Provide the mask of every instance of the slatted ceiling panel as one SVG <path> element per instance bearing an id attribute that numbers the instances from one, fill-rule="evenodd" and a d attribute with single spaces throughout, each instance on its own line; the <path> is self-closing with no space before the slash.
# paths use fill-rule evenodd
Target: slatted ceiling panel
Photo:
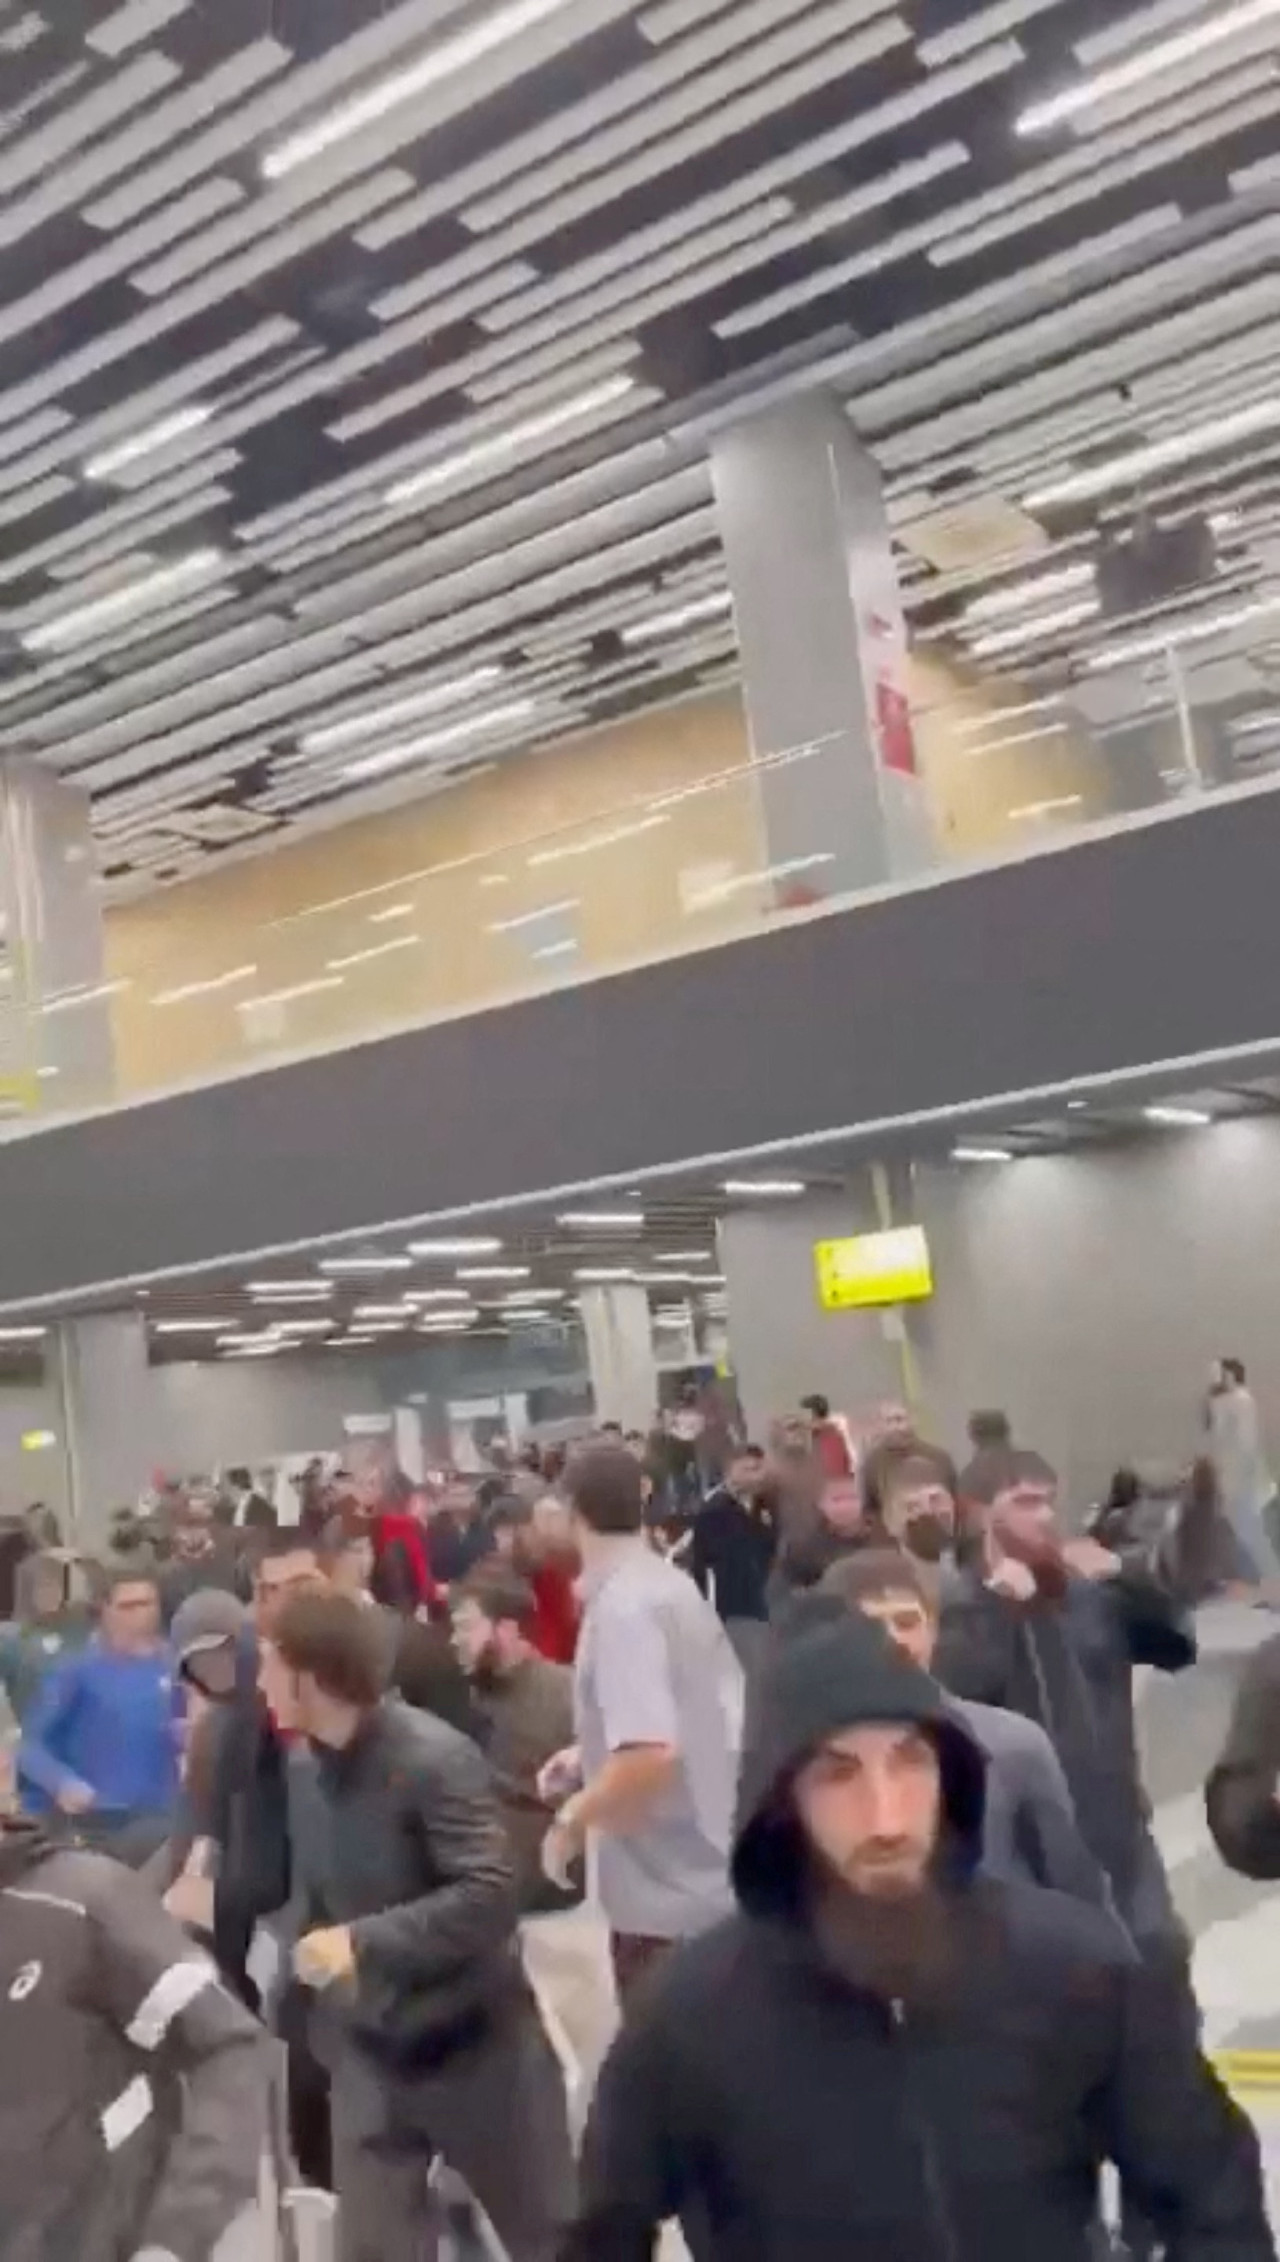
<path id="1" fill-rule="evenodd" d="M 1209 13 L 1189 0 L 1106 11 L 1092 0 L 922 0 L 898 14 L 877 0 L 568 0 L 485 56 L 459 60 L 422 95 L 356 117 L 283 170 L 260 162 L 330 112 L 488 19 L 449 0 L 351 0 L 340 8 L 208 7 L 171 0 L 66 0 L 24 32 L 0 130 L 1 237 L 22 252 L 0 314 L 0 621 L 44 623 L 141 566 L 208 545 L 225 559 L 218 581 L 93 628 L 0 681 L 0 727 L 91 784 L 117 844 L 168 825 L 210 801 L 235 811 L 243 775 L 295 825 L 332 806 L 342 780 L 297 746 L 308 724 L 372 684 L 394 692 L 483 656 L 502 666 L 504 697 L 534 697 L 533 740 L 726 667 L 729 620 L 603 656 L 587 640 L 651 613 L 662 588 L 722 586 L 705 467 L 687 441 L 664 489 L 664 428 L 690 427 L 700 404 L 677 371 L 710 368 L 739 382 L 806 353 L 845 389 L 918 524 L 964 496 L 971 513 L 1014 511 L 1028 485 L 1052 485 L 1083 445 L 1131 446 L 1218 401 L 1263 399 L 1275 350 L 1273 173 L 1276 90 L 1253 76 L 1257 46 L 1229 42 L 1038 137 L 1011 130 L 1026 104 Z M 1246 586 L 1277 570 L 1259 542 L 1280 511 L 1280 476 L 1265 432 L 1161 478 L 1161 504 L 1231 511 L 1231 575 Z M 909 601 L 944 642 L 992 563 L 973 558 L 950 575 L 916 569 Z M 209 413 L 92 483 L 84 462 L 193 406 Z M 1050 530 L 1050 548 L 1125 522 L 1122 493 Z M 431 465 L 442 475 L 416 504 L 388 501 L 398 481 Z M 195 829 L 229 837 L 236 818 Z"/>

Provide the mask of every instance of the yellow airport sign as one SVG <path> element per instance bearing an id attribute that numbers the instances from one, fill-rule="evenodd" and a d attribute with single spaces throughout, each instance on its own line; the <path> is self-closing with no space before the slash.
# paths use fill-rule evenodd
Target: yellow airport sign
<path id="1" fill-rule="evenodd" d="M 815 1261 L 819 1301 L 824 1310 L 887 1306 L 929 1298 L 933 1292 L 933 1275 L 925 1228 L 914 1225 L 815 1243 Z"/>

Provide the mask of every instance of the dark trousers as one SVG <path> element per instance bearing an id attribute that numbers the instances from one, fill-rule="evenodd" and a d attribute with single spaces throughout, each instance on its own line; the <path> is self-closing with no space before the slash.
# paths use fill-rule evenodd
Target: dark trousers
<path id="1" fill-rule="evenodd" d="M 437 2157 L 463 2178 L 487 2214 L 512 2262 L 553 2262 L 575 2208 L 575 2177 L 561 2070 L 532 2005 L 501 2031 L 418 2079 L 391 2077 L 349 2047 L 333 2070 L 331 2098 L 335 2185 L 339 2202 L 338 2262 L 436 2262 L 444 2219 L 430 2175 Z"/>
<path id="2" fill-rule="evenodd" d="M 648 1935 L 610 1931 L 610 1948 L 615 1986 L 620 2010 L 625 2015 L 630 1999 L 648 1971 L 670 1953 L 675 1943 L 669 1939 Z"/>

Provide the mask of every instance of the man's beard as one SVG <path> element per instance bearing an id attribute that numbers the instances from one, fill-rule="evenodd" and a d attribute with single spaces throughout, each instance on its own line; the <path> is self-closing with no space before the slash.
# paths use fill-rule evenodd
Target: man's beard
<path id="1" fill-rule="evenodd" d="M 826 1961 L 850 1984 L 887 2002 L 901 2002 L 907 2011 L 940 2007 L 955 1991 L 963 1961 L 958 1949 L 956 1907 L 931 1879 L 895 1894 L 869 1894 L 852 1886 L 824 1866 L 815 1881 L 812 1919 L 815 1938 Z"/>
<path id="2" fill-rule="evenodd" d="M 506 1676 L 500 1660 L 496 1643 L 487 1643 L 470 1668 L 470 1680 L 479 1693 L 490 1692 L 502 1685 Z"/>
<path id="3" fill-rule="evenodd" d="M 935 1565 L 942 1562 L 954 1544 L 954 1525 L 951 1518 L 942 1513 L 926 1512 L 912 1517 L 905 1524 L 902 1543 L 908 1555 L 922 1562 Z"/>
<path id="4" fill-rule="evenodd" d="M 1060 1600 L 1068 1589 L 1069 1571 L 1055 1533 L 1050 1532 L 1032 1539 L 1015 1537 L 1002 1540 L 1005 1552 L 1023 1564 L 1034 1575 L 1038 1595 L 1047 1600 Z"/>

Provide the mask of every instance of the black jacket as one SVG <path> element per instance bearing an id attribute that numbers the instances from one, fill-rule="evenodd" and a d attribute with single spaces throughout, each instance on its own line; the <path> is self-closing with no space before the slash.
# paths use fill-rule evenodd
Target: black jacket
<path id="1" fill-rule="evenodd" d="M 585 2144 L 583 2214 L 564 2251 L 565 2262 L 650 2262 L 657 2223 L 678 2212 L 697 2262 L 1086 2262 L 1096 2215 L 1099 2165 L 1110 2157 L 1174 2262 L 1273 2262 L 1255 2134 L 1199 2057 L 1180 1995 L 1139 1962 L 1111 1916 L 1037 1887 L 973 1882 L 982 1812 L 982 1758 L 964 1730 L 942 1712 L 936 1688 L 855 1621 L 801 1638 L 771 1666 L 758 1717 L 760 1743 L 747 1760 L 733 1875 L 741 1913 L 675 1953 L 640 2000 L 603 2068 Z M 905 2007 L 853 1982 L 819 1947 L 808 1918 L 806 1863 L 787 1788 L 802 1757 L 839 1727 L 872 1720 L 918 1720 L 940 1747 L 947 1829 L 939 1891 L 953 1950 L 944 1987 Z"/>
<path id="2" fill-rule="evenodd" d="M 1280 1774 L 1280 1635 L 1265 1642 L 1248 1660 L 1240 1681 L 1223 1751 L 1206 1784 L 1206 1807 L 1210 1830 L 1224 1862 L 1249 1878 L 1264 1880 L 1280 1877 L 1280 1807 L 1276 1795 Z"/>
<path id="3" fill-rule="evenodd" d="M 1195 1631 L 1178 1597 L 1142 1569 L 1127 1567 L 1118 1577 L 1096 1583 L 1071 1575 L 1063 1598 L 1021 1604 L 988 1588 L 979 1569 L 961 1572 L 944 1593 L 940 1636 L 933 1666 L 939 1679 L 958 1696 L 1022 1713 L 1045 1728 L 1061 1760 L 1084 1839 L 1110 1880 L 1120 1912 L 1138 1933 L 1152 1929 L 1134 1903 L 1148 1894 L 1152 1855 L 1134 1733 L 1132 1668 L 1140 1663 L 1175 1672 L 1195 1661 Z"/>
<path id="4" fill-rule="evenodd" d="M 686 1563 L 702 1593 L 714 1592 L 715 1607 L 722 1620 L 765 1620 L 768 1616 L 768 1584 L 779 1542 L 776 1512 L 768 1500 L 748 1506 L 724 1485 L 711 1494 L 694 1515 Z"/>
<path id="5" fill-rule="evenodd" d="M 354 1987 L 326 1991 L 315 2024 L 317 2050 L 328 2060 L 343 2037 L 390 2066 L 434 2065 L 529 1999 L 514 1945 L 516 1891 L 506 1837 L 483 1757 L 472 1743 L 442 1722 L 389 1697 L 369 1718 L 350 1748 L 294 1760 L 290 1781 L 295 1901 L 303 1926 L 348 1925 L 353 1931 L 357 1970 Z"/>
<path id="6" fill-rule="evenodd" d="M 105 1856 L 51 1845 L 32 1829 L 8 1825 L 0 1833 L 0 2256 L 23 2262 L 125 2262 L 147 2249 L 182 2262 L 207 2262 L 221 2236 L 255 2198 L 266 2130 L 271 2058 L 266 2039 L 138 1878 Z"/>
<path id="7" fill-rule="evenodd" d="M 252 2003 L 256 1997 L 245 1967 L 257 1922 L 283 1907 L 289 1897 L 290 1877 L 286 1753 L 257 1687 L 257 1645 L 249 1640 L 242 1647 L 236 1693 L 218 1712 L 213 1725 L 208 1806 L 192 1818 L 192 1835 L 210 1837 L 219 1852 L 214 1897 L 214 1948 L 222 1974 Z"/>

